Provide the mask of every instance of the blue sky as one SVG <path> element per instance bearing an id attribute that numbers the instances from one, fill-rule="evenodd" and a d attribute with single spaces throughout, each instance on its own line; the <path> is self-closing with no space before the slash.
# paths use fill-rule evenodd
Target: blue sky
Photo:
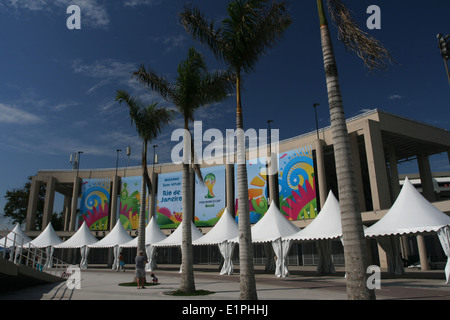
<path id="1" fill-rule="evenodd" d="M 69 154 L 82 150 L 81 169 L 116 167 L 116 149 L 122 149 L 118 166 L 127 166 L 126 145 L 132 147 L 131 166 L 140 166 L 140 145 L 135 129 L 131 126 L 127 108 L 114 101 L 116 89 L 124 89 L 146 102 L 164 101 L 130 77 L 142 63 L 173 80 L 179 62 L 185 58 L 188 48 L 193 46 L 203 51 L 210 69 L 223 68 L 204 47 L 191 40 L 178 22 L 177 13 L 181 11 L 185 0 L 4 0 L 0 4 L 0 217 L 3 211 L 5 191 L 23 186 L 28 176 L 35 175 L 39 169 L 70 169 Z M 359 58 L 348 52 L 338 40 L 335 28 L 331 26 L 338 66 L 346 116 L 351 117 L 375 108 L 450 130 L 449 106 L 450 92 L 443 61 L 437 47 L 436 33 L 450 34 L 450 2 L 446 0 L 410 1 L 359 0 L 346 1 L 362 28 L 382 42 L 390 51 L 396 61 L 387 72 L 368 73 Z M 254 73 L 246 76 L 243 100 L 245 128 L 266 129 L 268 119 L 275 120 L 271 127 L 280 130 L 280 140 L 315 130 L 313 103 L 320 103 L 318 110 L 320 128 L 329 125 L 329 118 L 316 5 L 316 0 L 291 0 L 288 6 L 293 23 L 278 46 L 269 50 L 257 65 Z M 233 129 L 235 125 L 235 100 L 231 98 L 197 112 L 196 119 L 203 121 L 203 128 Z M 171 148 L 177 143 L 169 141 L 172 131 L 183 126 L 180 117 L 152 144 L 158 144 L 159 161 L 169 161 Z M 193 4 L 201 7 L 208 16 L 218 21 L 224 18 L 227 0 L 193 0 Z M 81 7 L 81 30 L 68 30 L 66 8 L 73 3 Z M 381 30 L 366 29 L 368 5 L 378 5 L 381 10 Z M 450 171 L 448 156 L 431 157 L 432 171 Z M 417 172 L 416 162 L 400 166 L 401 173 Z"/>

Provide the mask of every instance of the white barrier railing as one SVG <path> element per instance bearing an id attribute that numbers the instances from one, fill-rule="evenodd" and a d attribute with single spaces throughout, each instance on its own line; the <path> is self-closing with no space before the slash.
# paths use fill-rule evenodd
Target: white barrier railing
<path id="1" fill-rule="evenodd" d="M 42 248 L 38 248 L 28 243 L 24 243 L 25 239 L 14 232 L 10 232 L 1 240 L 0 247 L 3 251 L 1 257 L 10 261 L 17 265 L 24 265 L 53 275 L 58 277 L 65 278 L 67 277 L 67 268 L 71 265 L 53 257 L 53 247 Z"/>

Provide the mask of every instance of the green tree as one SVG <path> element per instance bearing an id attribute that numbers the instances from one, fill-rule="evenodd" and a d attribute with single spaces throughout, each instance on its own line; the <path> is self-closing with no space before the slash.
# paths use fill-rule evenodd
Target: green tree
<path id="1" fill-rule="evenodd" d="M 322 0 L 317 0 L 320 24 L 320 29 L 325 73 L 327 86 L 332 135 L 335 155 L 339 197 L 341 212 L 346 274 L 347 295 L 349 299 L 375 299 L 374 291 L 368 289 L 366 284 L 367 278 L 366 272 L 368 259 L 366 253 L 366 246 L 358 198 L 358 192 L 356 186 L 351 154 L 351 146 L 346 125 L 343 103 L 338 76 L 338 70 L 324 8 Z M 376 40 L 360 30 L 352 18 L 343 2 L 339 0 L 328 0 L 328 7 L 330 14 L 338 29 L 340 38 L 348 49 L 356 53 L 362 59 L 369 70 L 384 69 L 391 58 L 386 49 Z"/>
<path id="2" fill-rule="evenodd" d="M 31 184 L 32 177 L 28 177 L 28 180 L 22 188 L 9 190 L 6 191 L 6 195 L 4 196 L 7 201 L 4 207 L 4 217 L 9 219 L 14 224 L 22 224 L 26 222 L 29 198 L 30 194 Z M 35 225 L 36 225 L 37 229 L 42 230 L 42 222 L 45 198 L 46 188 L 45 184 L 41 184 L 38 197 L 37 206 Z M 61 230 L 63 226 L 62 217 L 62 213 L 53 212 L 51 223 L 55 230 Z"/>
<path id="3" fill-rule="evenodd" d="M 218 71 L 209 74 L 203 56 L 193 48 L 190 48 L 187 55 L 187 59 L 181 62 L 178 67 L 177 76 L 175 83 L 171 83 L 164 77 L 158 75 L 153 71 L 142 66 L 134 74 L 139 81 L 147 85 L 153 90 L 159 93 L 168 101 L 172 102 L 183 116 L 184 120 L 184 135 L 182 189 L 182 272 L 180 290 L 186 293 L 191 293 L 195 292 L 195 285 L 193 269 L 193 254 L 191 224 L 193 220 L 193 209 L 190 195 L 191 183 L 190 169 L 192 165 L 201 179 L 201 174 L 199 168 L 194 161 L 194 151 L 192 147 L 192 143 L 191 134 L 189 130 L 189 121 L 194 121 L 194 115 L 196 110 L 201 107 L 224 100 L 232 89 L 232 84 L 230 74 L 226 72 Z"/>
<path id="4" fill-rule="evenodd" d="M 135 123 L 139 137 L 143 140 L 142 155 L 142 162 L 143 176 L 141 190 L 138 235 L 138 243 L 137 248 L 138 252 L 145 250 L 145 211 L 147 188 L 150 193 L 152 188 L 152 186 L 147 167 L 147 155 L 148 143 L 155 139 L 161 132 L 165 125 L 169 124 L 173 120 L 174 112 L 165 108 L 158 108 L 158 103 L 153 103 L 145 106 L 140 100 L 130 96 L 125 90 L 118 90 L 116 94 L 116 100 L 121 103 L 125 102 L 129 109 L 129 113 L 131 120 L 131 124 Z"/>
<path id="5" fill-rule="evenodd" d="M 237 173 L 239 216 L 240 288 L 240 300 L 256 300 L 257 296 L 253 260 L 253 248 L 250 227 L 246 158 L 242 102 L 241 98 L 242 76 L 254 71 L 259 58 L 265 54 L 266 50 L 276 44 L 292 22 L 286 11 L 286 1 L 278 2 L 266 0 L 235 0 L 229 2 L 227 6 L 227 16 L 216 29 L 213 21 L 209 20 L 199 9 L 186 6 L 180 14 L 180 21 L 188 33 L 210 49 L 217 59 L 223 62 L 234 72 L 236 80 L 236 94 L 237 102 L 236 115 L 237 149 Z"/>

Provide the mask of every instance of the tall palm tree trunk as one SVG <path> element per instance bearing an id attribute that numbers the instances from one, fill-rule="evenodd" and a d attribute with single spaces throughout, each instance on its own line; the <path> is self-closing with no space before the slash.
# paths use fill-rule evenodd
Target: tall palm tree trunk
<path id="1" fill-rule="evenodd" d="M 238 226 L 239 234 L 240 275 L 240 300 L 257 300 L 256 281 L 255 281 L 253 257 L 253 247 L 252 243 L 248 196 L 248 184 L 246 162 L 245 140 L 244 131 L 241 98 L 241 76 L 238 71 L 236 83 L 237 103 L 237 175 L 239 222 Z"/>
<path id="2" fill-rule="evenodd" d="M 346 273 L 347 294 L 349 299 L 375 299 L 374 291 L 367 288 L 367 263 L 366 246 L 361 216 L 361 212 L 359 206 L 355 175 L 353 168 L 351 154 L 351 146 L 347 129 L 341 92 L 339 83 L 337 67 L 328 25 L 323 6 L 322 0 L 317 0 L 320 22 L 320 27 L 324 65 L 328 94 L 331 125 L 335 156 L 342 225 L 343 238 Z"/>
<path id="3" fill-rule="evenodd" d="M 138 242 L 137 251 L 145 251 L 145 225 L 146 193 L 146 179 L 145 175 L 147 163 L 146 159 L 147 157 L 147 142 L 145 141 L 143 142 L 142 161 L 142 165 L 143 169 L 141 190 L 140 203 L 139 225 L 138 228 Z"/>
<path id="4" fill-rule="evenodd" d="M 183 161 L 182 184 L 182 270 L 180 290 L 186 293 L 191 293 L 195 292 L 195 285 L 193 267 L 193 257 L 192 234 L 191 225 L 193 218 L 193 216 L 190 193 L 191 188 L 190 161 L 191 154 L 189 151 L 191 147 L 191 136 L 188 127 L 188 119 L 186 116 L 185 121 L 185 133 L 184 138 Z"/>

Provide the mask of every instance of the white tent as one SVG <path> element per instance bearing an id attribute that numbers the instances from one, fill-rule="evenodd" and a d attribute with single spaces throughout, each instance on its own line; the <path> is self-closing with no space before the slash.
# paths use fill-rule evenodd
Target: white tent
<path id="1" fill-rule="evenodd" d="M 181 247 L 182 243 L 182 230 L 183 224 L 181 223 L 173 233 L 169 236 L 163 240 L 153 244 L 154 247 L 177 247 L 175 246 Z M 191 227 L 192 241 L 194 241 L 202 237 L 203 235 L 195 226 L 193 222 L 191 222 Z M 180 273 L 181 271 L 181 266 L 180 268 Z"/>
<path id="2" fill-rule="evenodd" d="M 0 239 L 0 247 L 11 248 L 12 250 L 10 257 L 10 261 L 14 261 L 16 263 L 20 256 L 21 251 L 24 244 L 29 243 L 32 239 L 27 236 L 21 229 L 19 224 L 16 224 L 15 228 L 4 237 L 5 238 Z"/>
<path id="3" fill-rule="evenodd" d="M 16 224 L 16 225 L 12 231 L 7 234 L 4 238 L 0 239 L 0 246 L 3 247 L 9 248 L 15 246 L 21 246 L 33 240 L 27 236 L 21 229 L 19 224 Z"/>
<path id="4" fill-rule="evenodd" d="M 112 269 L 115 270 L 119 267 L 119 247 L 124 244 L 130 242 L 133 238 L 127 233 L 123 227 L 122 223 L 118 221 L 113 229 L 107 236 L 96 243 L 88 246 L 90 248 L 107 248 L 114 247 L 114 260 L 113 264 Z"/>
<path id="5" fill-rule="evenodd" d="M 86 223 L 84 223 L 74 235 L 64 242 L 54 247 L 57 248 L 80 248 L 81 258 L 80 265 L 80 269 L 83 270 L 87 269 L 88 264 L 87 262 L 87 258 L 89 251 L 89 245 L 92 245 L 98 242 L 98 239 L 93 236 Z"/>
<path id="6" fill-rule="evenodd" d="M 401 191 L 395 202 L 386 215 L 373 225 L 365 230 L 366 237 L 376 237 L 380 244 L 386 251 L 391 272 L 398 273 L 402 273 L 403 264 L 399 261 L 399 256 L 398 241 L 386 240 L 382 239 L 390 239 L 386 236 L 398 236 L 408 234 L 412 234 L 436 232 L 445 251 L 445 245 L 444 241 L 450 241 L 448 237 L 449 233 L 444 231 L 450 226 L 450 217 L 445 214 L 436 208 L 421 195 L 411 183 L 407 177 Z M 446 252 L 448 259 L 446 269 L 447 284 L 449 282 L 450 276 L 450 254 Z"/>
<path id="7" fill-rule="evenodd" d="M 286 240 L 311 241 L 316 240 L 331 239 L 340 238 L 342 235 L 342 231 L 340 211 L 340 205 L 332 191 L 331 190 L 323 207 L 316 218 L 305 228 L 298 232 L 290 236 L 282 238 Z"/>
<path id="8" fill-rule="evenodd" d="M 173 233 L 161 241 L 152 244 L 156 247 L 168 247 L 181 246 L 182 244 L 182 228 L 183 224 L 181 223 Z M 193 222 L 191 222 L 192 240 L 193 242 L 198 239 L 202 237 L 203 235 L 195 226 Z"/>
<path id="9" fill-rule="evenodd" d="M 50 222 L 43 232 L 36 238 L 30 242 L 24 245 L 24 247 L 46 248 L 46 262 L 44 266 L 45 269 L 52 267 L 52 258 L 54 250 L 54 247 L 62 243 L 63 242 L 59 236 L 56 233 Z"/>
<path id="10" fill-rule="evenodd" d="M 318 248 L 320 259 L 317 268 L 317 273 L 334 273 L 335 271 L 333 263 L 331 259 L 331 244 L 330 240 L 342 237 L 342 229 L 340 209 L 340 205 L 332 191 L 330 191 L 323 207 L 316 218 L 305 228 L 293 235 L 283 238 L 286 241 L 315 241 Z"/>
<path id="11" fill-rule="evenodd" d="M 160 229 L 156 221 L 153 217 L 148 224 L 145 230 L 145 244 L 146 252 L 149 262 L 146 266 L 146 271 L 153 271 L 156 267 L 156 263 L 154 259 L 154 248 L 153 244 L 163 240 L 167 237 Z M 133 247 L 137 247 L 138 243 L 138 236 L 132 240 L 120 246 L 121 247 L 129 248 Z"/>
<path id="12" fill-rule="evenodd" d="M 260 221 L 259 221 L 251 228 L 252 242 L 257 243 L 271 242 L 276 256 L 277 257 L 275 269 L 275 275 L 278 277 L 284 277 L 288 276 L 288 270 L 286 264 L 287 255 L 290 248 L 290 241 L 282 241 L 282 238 L 289 236 L 298 232 L 300 229 L 293 224 L 284 216 L 273 202 L 272 202 L 268 210 Z M 238 237 L 231 240 L 233 242 L 239 243 L 239 239 Z"/>
<path id="13" fill-rule="evenodd" d="M 224 258 L 224 263 L 220 273 L 222 275 L 229 275 L 233 274 L 233 269 L 232 256 L 235 245 L 235 243 L 229 241 L 238 236 L 238 224 L 226 208 L 221 217 L 214 227 L 205 235 L 198 239 L 193 241 L 193 245 L 218 245 L 221 253 Z"/>

